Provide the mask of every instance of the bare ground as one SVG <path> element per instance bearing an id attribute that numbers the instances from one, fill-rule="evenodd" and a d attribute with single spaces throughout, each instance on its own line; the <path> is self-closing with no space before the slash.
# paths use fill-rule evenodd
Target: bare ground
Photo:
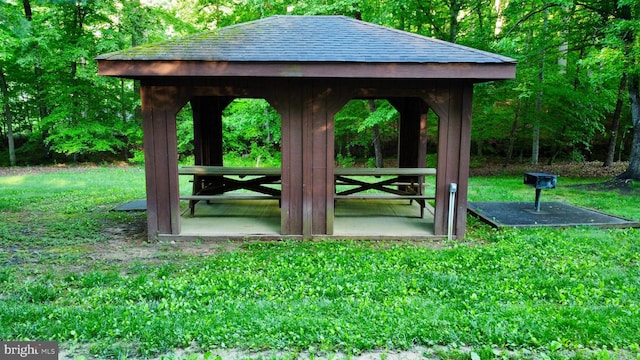
<path id="1" fill-rule="evenodd" d="M 473 161 L 470 171 L 471 176 L 517 175 L 529 171 L 546 172 L 556 174 L 565 177 L 594 178 L 612 178 L 619 174 L 623 173 L 627 168 L 629 162 L 616 162 L 612 167 L 603 167 L 602 162 L 598 161 L 575 163 L 562 162 L 553 164 L 542 164 L 534 166 L 527 163 L 513 163 L 506 165 L 499 159 L 487 159 L 481 160 Z M 63 164 L 40 166 L 10 167 L 0 167 L 0 176 L 21 175 L 47 173 L 61 171 L 81 171 L 102 166 L 88 163 L 86 164 L 71 165 Z M 123 167 L 130 166 L 125 163 L 116 163 L 107 166 L 118 167 Z M 385 166 L 392 167 L 398 165 L 393 161 L 385 162 Z"/>
<path id="2" fill-rule="evenodd" d="M 563 177 L 586 178 L 612 178 L 624 172 L 628 166 L 628 162 L 618 162 L 610 167 L 602 167 L 603 163 L 598 161 L 578 163 L 566 163 L 544 164 L 533 166 L 527 163 L 515 163 L 506 165 L 496 161 L 481 163 L 474 163 L 470 170 L 471 176 L 519 175 L 530 171 L 551 173 Z"/>

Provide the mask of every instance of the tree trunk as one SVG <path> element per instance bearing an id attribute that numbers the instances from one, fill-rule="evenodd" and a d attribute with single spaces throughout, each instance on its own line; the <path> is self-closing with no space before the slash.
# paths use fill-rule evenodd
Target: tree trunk
<path id="1" fill-rule="evenodd" d="M 4 100 L 4 106 L 5 118 L 7 130 L 7 138 L 9 153 L 10 165 L 15 167 L 16 163 L 15 146 L 12 125 L 12 114 L 10 108 L 8 86 L 4 72 L 5 71 L 0 67 L 0 79 L 2 83 L 1 85 L 2 95 Z"/>
<path id="2" fill-rule="evenodd" d="M 450 18 L 449 37 L 448 41 L 455 44 L 456 40 L 458 31 L 458 16 L 461 9 L 461 5 L 458 0 L 451 0 L 450 5 Z"/>
<path id="3" fill-rule="evenodd" d="M 30 0 L 23 0 L 23 6 L 25 14 L 25 19 L 26 17 L 27 21 L 31 21 L 32 19 L 32 11 L 30 3 Z"/>
<path id="4" fill-rule="evenodd" d="M 494 5 L 497 16 L 496 15 L 496 20 L 494 30 L 494 35 L 498 36 L 499 35 L 501 34 L 505 19 L 504 16 L 503 11 L 506 6 L 505 4 L 503 9 L 503 4 L 502 0 L 495 0 Z M 506 4 L 508 4 L 508 1 L 506 1 Z"/>
<path id="5" fill-rule="evenodd" d="M 384 167 L 382 152 L 382 147 L 380 141 L 380 135 L 379 126 L 376 124 L 372 126 L 373 136 L 373 140 L 375 159 L 375 164 L 376 168 L 380 168 Z M 376 106 L 374 100 L 369 100 L 368 103 L 370 112 L 372 113 L 376 111 Z"/>
<path id="6" fill-rule="evenodd" d="M 43 71 L 40 65 L 41 62 L 39 53 L 35 50 L 33 53 L 35 60 L 33 67 L 34 69 L 34 77 L 33 82 L 35 90 L 35 102 L 37 105 L 39 112 L 39 120 L 45 119 L 50 113 L 49 109 L 45 101 L 45 90 L 42 83 Z M 41 144 L 44 158 L 50 158 L 50 151 L 49 146 L 45 141 L 49 136 L 49 128 L 42 128 Z M 33 19 L 33 14 L 30 0 L 23 0 L 23 7 L 25 15 L 25 19 L 30 23 Z M 39 45 L 37 42 L 34 48 L 38 49 Z M 30 27 L 30 32 L 33 31 Z"/>
<path id="7" fill-rule="evenodd" d="M 520 112 L 521 106 L 521 102 L 522 101 L 518 100 L 513 123 L 512 124 L 509 140 L 509 144 L 507 150 L 506 158 L 505 167 L 512 162 L 513 155 L 513 151 L 515 143 Z"/>
<path id="8" fill-rule="evenodd" d="M 532 150 L 531 165 L 537 165 L 539 161 L 539 152 L 540 130 L 542 105 L 543 95 L 544 71 L 546 54 L 546 50 L 543 46 L 541 56 L 541 66 L 539 74 L 540 88 L 537 94 L 535 122 L 534 120 L 532 139 Z M 547 8 L 545 11 L 542 34 L 543 43 L 545 42 L 548 25 L 548 19 L 549 13 Z"/>
<path id="9" fill-rule="evenodd" d="M 532 146 L 531 165 L 537 165 L 539 160 L 539 152 L 540 130 L 540 116 L 542 96 L 542 89 L 538 93 L 538 97 L 536 103 L 536 118 L 533 126 L 532 139 Z"/>
<path id="10" fill-rule="evenodd" d="M 631 107 L 632 120 L 633 124 L 633 137 L 629 164 L 627 170 L 623 173 L 617 176 L 618 179 L 627 179 L 640 180 L 640 75 L 634 74 L 628 76 L 629 84 L 628 84 Z"/>
<path id="11" fill-rule="evenodd" d="M 623 76 L 620 82 L 616 106 L 615 110 L 613 114 L 612 123 L 610 131 L 610 137 L 608 145 L 607 154 L 606 158 L 603 164 L 603 167 L 608 167 L 613 166 L 615 156 L 617 140 L 618 135 L 619 131 L 621 114 L 623 103 L 624 90 L 626 86 L 626 76 Z"/>
<path id="12" fill-rule="evenodd" d="M 142 8 L 141 5 L 140 0 L 133 0 L 131 3 L 133 4 L 136 18 L 132 20 L 131 29 L 131 45 L 134 47 L 141 45 L 145 42 L 144 30 L 144 26 L 142 23 L 142 16 L 140 12 Z M 133 94 L 136 106 L 135 105 L 133 116 L 137 124 L 142 124 L 142 111 L 140 97 L 140 90 L 141 84 L 140 80 L 133 80 Z M 124 96 L 122 101 L 124 102 Z"/>

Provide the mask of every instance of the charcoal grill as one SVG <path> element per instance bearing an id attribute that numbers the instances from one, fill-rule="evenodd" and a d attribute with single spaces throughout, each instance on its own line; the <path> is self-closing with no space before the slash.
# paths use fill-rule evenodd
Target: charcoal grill
<path id="1" fill-rule="evenodd" d="M 539 172 L 528 172 L 524 174 L 524 184 L 535 188 L 536 192 L 535 201 L 535 208 L 536 212 L 540 212 L 540 204 L 541 190 L 546 189 L 552 189 L 556 188 L 557 179 L 557 175 Z"/>

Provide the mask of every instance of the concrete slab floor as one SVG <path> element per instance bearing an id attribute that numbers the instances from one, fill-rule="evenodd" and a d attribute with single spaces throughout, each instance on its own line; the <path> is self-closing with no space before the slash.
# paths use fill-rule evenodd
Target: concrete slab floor
<path id="1" fill-rule="evenodd" d="M 420 218 L 420 207 L 416 202 L 411 203 L 407 200 L 340 200 L 336 202 L 334 222 L 334 237 L 399 237 L 426 237 L 433 236 L 434 230 L 433 208 L 428 205 L 425 209 L 424 218 Z M 267 236 L 276 237 L 280 235 L 280 210 L 277 200 L 244 200 L 240 201 L 227 201 L 208 204 L 204 202 L 197 203 L 193 218 L 189 213 L 188 207 L 184 210 L 181 219 L 182 230 L 180 236 L 198 237 L 217 237 L 230 236 L 234 237 L 253 236 Z"/>

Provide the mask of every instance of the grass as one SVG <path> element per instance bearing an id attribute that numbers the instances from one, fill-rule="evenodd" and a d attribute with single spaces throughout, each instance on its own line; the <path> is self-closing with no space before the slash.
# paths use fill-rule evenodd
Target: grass
<path id="1" fill-rule="evenodd" d="M 141 215 L 109 212 L 117 204 L 144 197 L 144 180 L 141 168 L 91 168 L 52 173 L 0 177 L 0 319 L 0 340 L 53 339 L 85 356 L 117 358 L 152 357 L 186 347 L 213 358 L 211 350 L 229 348 L 253 351 L 281 351 L 272 358 L 293 358 L 303 352 L 311 356 L 340 353 L 352 356 L 371 350 L 425 349 L 425 355 L 447 359 L 496 358 L 640 358 L 640 231 L 636 229 L 551 228 L 494 230 L 470 217 L 467 239 L 437 247 L 415 242 L 295 241 L 241 243 L 201 257 L 167 249 L 149 258 L 126 259 L 98 256 L 103 251 L 119 251 L 107 246 L 114 238 L 106 229 L 141 220 Z M 638 188 L 625 197 L 614 191 L 586 191 L 570 186 L 595 180 L 562 179 L 562 187 L 544 192 L 543 200 L 567 201 L 640 221 Z M 469 199 L 481 201 L 529 201 L 534 191 L 522 185 L 520 177 L 472 178 Z M 125 241 L 121 246 L 161 247 L 165 244 L 129 244 Z"/>
<path id="2" fill-rule="evenodd" d="M 100 231 L 106 226 L 128 220 L 118 213 L 108 211 L 112 208 L 124 202 L 138 198 L 144 198 L 144 173 L 142 168 L 134 167 L 112 167 L 108 168 L 78 168 L 50 173 L 16 175 L 0 177 L 0 210 L 3 220 L 0 226 L 0 234 L 1 244 L 5 246 L 49 246 L 88 243 L 105 240 Z"/>

